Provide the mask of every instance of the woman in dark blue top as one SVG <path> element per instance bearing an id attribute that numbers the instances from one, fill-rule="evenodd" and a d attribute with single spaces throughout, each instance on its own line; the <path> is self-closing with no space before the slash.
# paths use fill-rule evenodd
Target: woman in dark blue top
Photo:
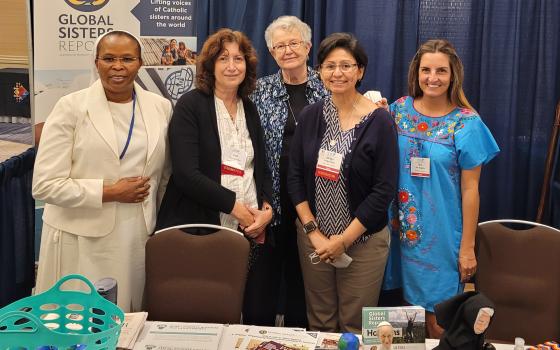
<path id="1" fill-rule="evenodd" d="M 377 109 L 376 105 L 357 91 L 367 65 L 367 56 L 355 37 L 346 33 L 335 33 L 324 39 L 319 48 L 318 59 L 320 66 L 319 72 L 324 85 L 333 96 L 304 108 L 298 117 L 299 121 L 292 144 L 288 180 L 288 189 L 302 225 L 298 233 L 298 246 L 305 285 L 309 324 L 312 330 L 336 332 L 342 331 L 357 332 L 361 331 L 361 311 L 363 306 L 376 306 L 388 252 L 390 240 L 387 225 L 387 209 L 396 192 L 398 164 L 397 137 L 393 121 L 385 109 Z"/>

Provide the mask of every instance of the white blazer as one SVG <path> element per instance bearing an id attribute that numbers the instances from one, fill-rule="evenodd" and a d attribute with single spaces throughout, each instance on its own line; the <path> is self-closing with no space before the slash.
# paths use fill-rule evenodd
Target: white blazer
<path id="1" fill-rule="evenodd" d="M 94 237 L 102 237 L 111 232 L 115 225 L 117 202 L 102 202 L 103 185 L 104 181 L 112 183 L 119 179 L 119 153 L 111 114 L 101 81 L 98 80 L 88 88 L 63 96 L 57 103 L 45 123 L 35 163 L 32 190 L 34 198 L 45 202 L 43 221 L 52 227 L 81 236 Z M 171 103 L 163 97 L 147 91 L 135 84 L 137 102 L 143 116 L 147 135 L 147 160 L 142 174 L 137 175 L 150 177 L 150 194 L 143 203 L 144 217 L 148 233 L 153 232 L 156 220 L 156 212 L 164 192 L 171 171 L 167 137 L 167 130 L 172 111 Z"/>

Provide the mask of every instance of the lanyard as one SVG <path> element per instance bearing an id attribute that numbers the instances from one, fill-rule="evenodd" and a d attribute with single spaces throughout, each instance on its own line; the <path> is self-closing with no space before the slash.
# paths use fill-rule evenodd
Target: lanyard
<path id="1" fill-rule="evenodd" d="M 119 157 L 120 160 L 122 160 L 128 148 L 132 136 L 132 132 L 134 127 L 135 117 L 135 112 L 136 94 L 134 90 L 133 91 L 133 106 L 131 120 L 127 139 L 124 147 Z"/>

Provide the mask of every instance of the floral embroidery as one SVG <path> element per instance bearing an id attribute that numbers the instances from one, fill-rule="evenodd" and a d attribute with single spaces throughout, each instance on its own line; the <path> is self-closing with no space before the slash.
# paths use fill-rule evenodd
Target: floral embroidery
<path id="1" fill-rule="evenodd" d="M 409 196 L 408 192 L 406 191 L 400 191 L 399 194 L 399 202 L 404 203 L 408 202 Z"/>
<path id="2" fill-rule="evenodd" d="M 406 238 L 410 241 L 417 241 L 418 237 L 418 233 L 416 231 L 412 230 L 408 230 L 407 232 L 406 230 Z"/>
<path id="3" fill-rule="evenodd" d="M 398 212 L 400 231 L 400 239 L 402 244 L 408 247 L 415 247 L 421 240 L 422 236 L 421 217 L 416 205 L 414 195 L 406 189 L 401 188 L 398 193 Z"/>
<path id="4" fill-rule="evenodd" d="M 463 122 L 465 120 L 479 118 L 478 114 L 470 109 L 466 108 L 458 108 L 447 115 L 435 119 L 431 117 L 425 116 L 417 112 L 406 103 L 412 104 L 412 97 L 406 96 L 398 99 L 390 108 L 396 124 L 399 130 L 399 133 L 417 138 L 450 145 L 454 143 L 454 134 L 464 127 Z"/>
<path id="5" fill-rule="evenodd" d="M 407 217 L 407 222 L 412 225 L 414 225 L 416 223 L 417 219 L 416 215 L 412 214 L 409 214 Z"/>
<path id="6" fill-rule="evenodd" d="M 418 124 L 417 127 L 419 131 L 424 132 L 428 129 L 428 124 L 426 122 L 422 122 Z"/>

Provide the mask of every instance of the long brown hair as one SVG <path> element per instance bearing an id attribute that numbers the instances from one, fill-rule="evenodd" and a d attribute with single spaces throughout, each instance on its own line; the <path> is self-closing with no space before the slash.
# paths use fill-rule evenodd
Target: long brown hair
<path id="1" fill-rule="evenodd" d="M 454 47 L 449 41 L 441 39 L 433 39 L 427 41 L 421 45 L 412 60 L 409 66 L 408 79 L 408 94 L 414 98 L 423 96 L 423 92 L 420 87 L 419 82 L 419 69 L 422 56 L 426 53 L 442 53 L 448 56 L 451 71 L 451 81 L 447 93 L 448 100 L 452 103 L 460 107 L 468 108 L 474 111 L 474 109 L 468 101 L 463 91 L 464 71 L 463 65 Z"/>
<path id="2" fill-rule="evenodd" d="M 257 58 L 255 50 L 247 36 L 241 32 L 232 30 L 228 28 L 222 28 L 207 38 L 203 46 L 200 54 L 197 59 L 196 87 L 207 94 L 212 94 L 215 87 L 215 76 L 214 72 L 216 60 L 222 51 L 226 43 L 237 43 L 241 52 L 243 53 L 246 63 L 246 70 L 245 77 L 238 89 L 238 96 L 246 98 L 256 87 Z"/>

